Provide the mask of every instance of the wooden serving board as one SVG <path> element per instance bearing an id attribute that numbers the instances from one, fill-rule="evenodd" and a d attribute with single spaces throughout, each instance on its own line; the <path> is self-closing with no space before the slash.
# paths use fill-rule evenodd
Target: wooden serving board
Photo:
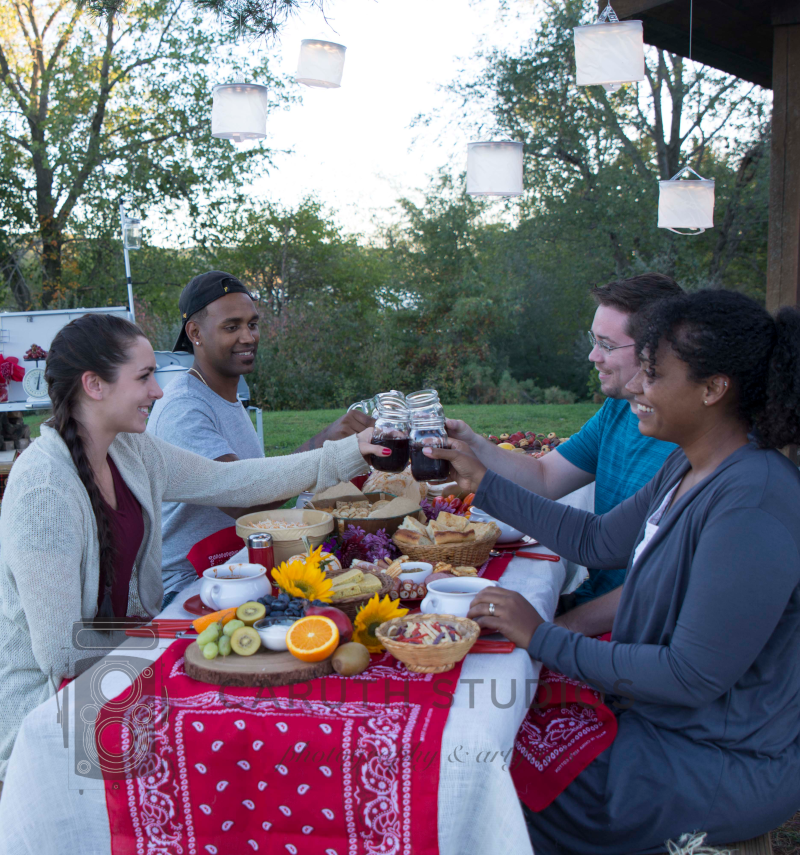
<path id="1" fill-rule="evenodd" d="M 233 653 L 226 657 L 219 656 L 212 660 L 206 660 L 197 644 L 192 642 L 187 649 L 185 655 L 185 671 L 188 676 L 202 682 L 233 687 L 260 687 L 289 685 L 332 674 L 333 668 L 330 658 L 317 663 L 306 663 L 298 659 L 287 651 L 275 652 L 262 648 L 251 656 L 240 656 Z"/>

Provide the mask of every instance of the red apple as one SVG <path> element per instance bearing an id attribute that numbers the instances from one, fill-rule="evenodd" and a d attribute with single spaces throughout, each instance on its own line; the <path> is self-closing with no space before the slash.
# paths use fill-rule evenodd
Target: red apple
<path id="1" fill-rule="evenodd" d="M 324 616 L 332 620 L 336 625 L 339 631 L 340 641 L 341 645 L 351 640 L 353 632 L 353 627 L 349 618 L 344 612 L 337 608 L 329 605 L 321 606 L 309 605 L 305 609 L 305 616 L 317 615 Z"/>

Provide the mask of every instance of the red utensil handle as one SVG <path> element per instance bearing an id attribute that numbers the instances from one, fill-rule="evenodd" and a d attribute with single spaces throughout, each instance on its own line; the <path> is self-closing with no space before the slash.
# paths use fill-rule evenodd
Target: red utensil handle
<path id="1" fill-rule="evenodd" d="M 512 641 L 499 641 L 482 639 L 478 639 L 470 650 L 470 653 L 493 653 L 504 654 L 513 652 L 517 647 Z"/>
<path id="2" fill-rule="evenodd" d="M 556 562 L 561 560 L 559 556 L 555 555 L 534 553 L 518 551 L 514 556 Z"/>

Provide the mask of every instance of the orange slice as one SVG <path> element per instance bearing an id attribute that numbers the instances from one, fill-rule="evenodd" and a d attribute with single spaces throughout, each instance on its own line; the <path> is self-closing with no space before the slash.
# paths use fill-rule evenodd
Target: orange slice
<path id="1" fill-rule="evenodd" d="M 288 650 L 297 658 L 306 662 L 317 662 L 328 658 L 335 652 L 339 641 L 339 630 L 332 619 L 320 615 L 314 615 L 299 619 L 292 625 L 287 634 L 286 639 Z"/>

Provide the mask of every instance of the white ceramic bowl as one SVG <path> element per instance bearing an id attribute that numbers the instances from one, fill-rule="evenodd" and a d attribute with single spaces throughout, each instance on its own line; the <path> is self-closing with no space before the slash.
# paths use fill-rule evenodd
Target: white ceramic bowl
<path id="1" fill-rule="evenodd" d="M 271 584 L 266 575 L 266 569 L 263 565 L 247 563 L 232 563 L 209 568 L 204 571 L 200 591 L 200 598 L 205 605 L 215 611 L 226 608 L 237 607 L 247 602 L 252 601 L 271 593 Z"/>
<path id="2" fill-rule="evenodd" d="M 401 573 L 398 578 L 400 582 L 409 581 L 418 584 L 424 582 L 425 578 L 433 572 L 433 565 L 426 562 L 406 562 L 401 564 Z M 412 570 L 415 572 L 404 572 L 408 570 Z"/>
<path id="3" fill-rule="evenodd" d="M 516 542 L 524 536 L 524 533 L 497 519 L 478 509 L 473 509 L 469 518 L 476 522 L 493 522 L 497 525 L 501 532 L 500 536 L 496 542 L 500 544 Z"/>
<path id="4" fill-rule="evenodd" d="M 288 619 L 275 620 L 277 619 L 264 618 L 256 622 L 254 626 L 260 637 L 263 645 L 268 649 L 274 651 L 286 651 L 288 648 L 286 637 L 290 628 L 295 621 Z"/>
<path id="5" fill-rule="evenodd" d="M 473 577 L 439 578 L 427 585 L 427 594 L 420 606 L 420 611 L 425 614 L 448 614 L 458 617 L 467 617 L 471 603 L 478 592 L 488 587 L 497 586 L 494 581 Z"/>

